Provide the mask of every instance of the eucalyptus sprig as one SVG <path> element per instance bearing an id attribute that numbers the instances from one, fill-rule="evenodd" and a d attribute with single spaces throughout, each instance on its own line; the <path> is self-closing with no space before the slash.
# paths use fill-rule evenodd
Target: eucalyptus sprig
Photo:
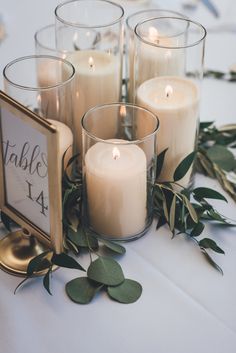
<path id="1" fill-rule="evenodd" d="M 234 71 L 225 72 L 214 70 L 206 70 L 204 73 L 204 77 L 208 78 L 212 78 L 216 79 L 223 80 L 231 82 L 236 82 L 236 72 Z"/>
<path id="2" fill-rule="evenodd" d="M 218 180 L 223 189 L 231 196 L 234 201 L 236 201 L 236 160 L 233 152 L 236 147 L 236 124 L 226 125 L 218 129 L 213 122 L 205 122 L 200 124 L 200 130 L 198 144 L 198 150 L 196 163 L 196 167 L 198 172 Z"/>
<path id="3" fill-rule="evenodd" d="M 173 178 L 171 181 L 162 183 L 156 182 L 154 190 L 154 212 L 158 220 L 156 229 L 159 229 L 162 225 L 167 225 L 172 233 L 172 237 L 182 234 L 184 234 L 198 245 L 201 251 L 211 265 L 223 274 L 222 270 L 215 262 L 207 251 L 209 249 L 220 254 L 224 254 L 224 251 L 218 246 L 214 240 L 207 238 L 197 240 L 204 230 L 206 222 L 213 221 L 225 226 L 234 226 L 236 225 L 228 220 L 219 213 L 216 210 L 208 201 L 210 199 L 217 199 L 227 202 L 226 198 L 218 192 L 212 189 L 204 187 L 199 187 L 192 190 L 186 189 L 179 184 L 190 168 L 194 160 L 196 152 L 193 152 L 184 159 L 175 170 Z M 159 175 L 162 167 L 167 150 L 165 150 L 158 156 L 157 163 L 157 175 Z"/>

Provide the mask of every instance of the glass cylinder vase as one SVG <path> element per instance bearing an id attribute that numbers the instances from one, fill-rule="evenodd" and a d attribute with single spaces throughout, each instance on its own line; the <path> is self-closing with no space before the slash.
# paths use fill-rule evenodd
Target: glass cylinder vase
<path id="1" fill-rule="evenodd" d="M 133 103 L 135 98 L 134 95 L 134 68 L 135 70 L 134 61 L 134 55 L 135 37 L 135 33 L 134 31 L 137 24 L 144 21 L 154 18 L 161 17 L 174 17 L 185 18 L 187 17 L 177 12 L 168 10 L 161 9 L 155 8 L 157 9 L 146 9 L 133 13 L 127 17 L 126 22 L 126 69 L 127 91 L 127 101 Z M 151 36 L 153 31 L 156 31 L 150 28 L 148 35 Z"/>
<path id="2" fill-rule="evenodd" d="M 72 131 L 73 113 L 72 97 L 74 93 L 74 80 L 75 70 L 72 64 L 64 60 L 57 57 L 45 55 L 33 55 L 19 58 L 7 64 L 3 71 L 4 81 L 4 89 L 7 94 L 26 107 L 51 122 L 58 131 L 59 135 L 59 141 L 58 152 L 61 159 L 64 158 L 64 168 L 72 155 L 73 137 Z"/>
<path id="3" fill-rule="evenodd" d="M 60 57 L 64 59 L 65 59 L 67 55 L 66 51 L 61 50 L 61 51 L 58 50 L 56 46 L 56 36 L 55 38 L 56 33 L 55 24 L 50 24 L 43 27 L 36 31 L 34 35 L 35 47 L 35 51 L 36 55 L 50 55 Z"/>
<path id="4" fill-rule="evenodd" d="M 135 99 L 136 103 L 150 110 L 154 113 L 158 115 L 160 123 L 160 132 L 158 142 L 158 150 L 161 151 L 168 149 L 166 153 L 163 168 L 158 181 L 173 181 L 174 171 L 181 161 L 188 155 L 196 149 L 199 121 L 200 86 L 203 75 L 203 67 L 206 32 L 205 28 L 200 24 L 187 19 L 170 17 L 163 17 L 161 18 L 154 18 L 138 24 L 135 28 L 136 42 L 135 41 L 134 76 L 134 81 Z M 193 168 L 190 168 L 188 172 L 179 182 L 183 187 L 189 187 L 192 183 L 192 174 Z M 152 34 L 150 37 L 150 28 Z"/>
<path id="5" fill-rule="evenodd" d="M 100 0 L 73 0 L 58 5 L 55 11 L 56 21 L 56 45 L 58 50 L 67 52 L 66 58 L 75 66 L 77 74 L 76 85 L 75 120 L 75 133 L 77 150 L 81 152 L 82 143 L 81 118 L 87 110 L 96 105 L 120 101 L 122 81 L 123 30 L 123 21 L 124 9 L 119 5 L 108 1 Z"/>
<path id="6" fill-rule="evenodd" d="M 7 64 L 3 71 L 4 81 L 4 89 L 7 94 L 41 116 L 45 118 L 57 120 L 67 125 L 73 130 L 73 109 L 72 98 L 74 94 L 74 86 L 75 70 L 72 64 L 67 61 L 57 57 L 46 55 L 32 55 L 19 58 Z"/>
<path id="7" fill-rule="evenodd" d="M 84 210 L 89 228 L 100 237 L 116 240 L 130 240 L 142 236 L 148 229 L 152 221 L 153 206 L 152 202 L 153 186 L 155 181 L 156 161 L 156 135 L 159 123 L 156 115 L 145 109 L 137 106 L 123 103 L 114 103 L 105 105 L 96 106 L 87 112 L 82 119 L 83 137 L 83 160 Z"/>

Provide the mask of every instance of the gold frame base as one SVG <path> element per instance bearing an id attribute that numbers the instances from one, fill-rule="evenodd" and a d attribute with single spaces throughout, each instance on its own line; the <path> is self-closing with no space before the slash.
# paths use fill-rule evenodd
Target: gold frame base
<path id="1" fill-rule="evenodd" d="M 23 229 L 18 231 L 12 232 L 0 240 L 0 268 L 6 272 L 12 275 L 24 277 L 28 276 L 27 275 L 27 268 L 29 263 L 31 259 L 45 251 L 50 250 L 43 244 L 38 242 L 38 241 L 33 235 L 25 236 Z M 40 276 L 45 275 L 48 270 L 48 266 L 34 273 L 34 276 Z"/>

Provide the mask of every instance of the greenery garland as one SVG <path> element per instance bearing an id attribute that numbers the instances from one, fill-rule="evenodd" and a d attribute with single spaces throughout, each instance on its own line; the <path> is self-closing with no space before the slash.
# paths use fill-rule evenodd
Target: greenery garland
<path id="1" fill-rule="evenodd" d="M 200 128 L 198 151 L 192 153 L 183 160 L 176 169 L 172 180 L 164 183 L 156 182 L 154 188 L 154 215 L 157 219 L 157 230 L 163 225 L 168 226 L 173 237 L 184 234 L 196 244 L 207 260 L 213 267 L 223 274 L 222 270 L 210 256 L 209 249 L 219 254 L 224 254 L 223 250 L 217 245 L 215 241 L 209 238 L 198 239 L 205 227 L 205 222 L 213 222 L 225 226 L 236 226 L 236 224 L 224 217 L 209 203 L 209 199 L 217 199 L 227 202 L 226 198 L 218 192 L 209 188 L 199 187 L 192 190 L 187 190 L 178 183 L 188 171 L 195 159 L 198 171 L 204 174 L 217 179 L 223 187 L 235 201 L 236 182 L 231 178 L 236 171 L 236 161 L 230 149 L 236 148 L 236 125 L 231 125 L 218 129 L 211 121 L 210 123 L 201 123 Z M 82 177 L 78 176 L 72 180 L 65 170 L 63 174 L 63 210 L 64 244 L 65 252 L 61 254 L 56 254 L 51 251 L 47 251 L 31 260 L 28 267 L 27 276 L 17 287 L 15 291 L 38 270 L 43 267 L 48 269 L 43 279 L 43 284 L 48 293 L 51 294 L 50 281 L 53 265 L 80 270 L 87 273 L 87 276 L 76 278 L 66 284 L 66 292 L 70 299 L 77 303 L 88 304 L 98 292 L 104 290 L 112 299 L 122 303 L 133 303 L 139 298 L 142 292 L 142 286 L 134 280 L 125 278 L 122 268 L 114 258 L 114 255 L 120 256 L 125 254 L 125 248 L 121 245 L 109 240 L 97 239 L 96 235 L 88 229 L 81 215 L 82 195 Z M 72 257 L 68 255 L 69 250 L 77 256 L 82 252 L 88 252 L 90 257 L 90 264 L 87 271 Z M 164 162 L 166 149 L 157 156 L 157 177 L 159 176 Z M 2 213 L 1 218 L 6 228 L 10 230 L 11 220 Z M 71 165 L 78 156 L 76 155 L 69 162 L 67 168 Z M 231 180 L 227 179 L 230 172 Z M 175 191 L 177 186 L 180 191 Z"/>

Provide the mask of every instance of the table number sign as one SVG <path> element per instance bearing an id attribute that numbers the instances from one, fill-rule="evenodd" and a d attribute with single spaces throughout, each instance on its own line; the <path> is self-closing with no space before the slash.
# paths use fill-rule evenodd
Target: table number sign
<path id="1" fill-rule="evenodd" d="M 0 198 L 0 208 L 5 213 L 30 234 L 34 236 L 41 242 L 58 252 L 62 251 L 62 202 L 61 179 L 61 163 L 58 151 L 59 145 L 59 135 L 57 129 L 50 123 L 29 110 L 12 99 L 4 93 L 0 91 L 0 125 L 1 129 L 0 138 L 0 185 L 1 189 Z"/>

